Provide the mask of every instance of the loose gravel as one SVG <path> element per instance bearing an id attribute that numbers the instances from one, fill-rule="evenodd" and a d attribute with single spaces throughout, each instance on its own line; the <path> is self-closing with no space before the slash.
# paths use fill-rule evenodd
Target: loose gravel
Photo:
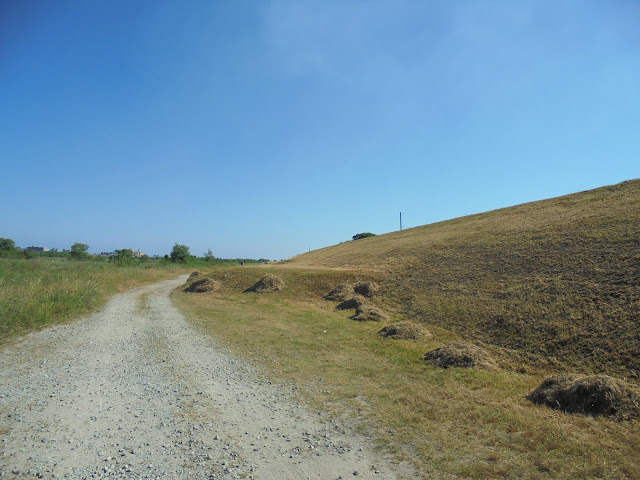
<path id="1" fill-rule="evenodd" d="M 30 334 L 0 348 L 0 479 L 44 478 L 49 479 L 259 479 L 273 480 L 300 479 L 400 479 L 399 469 L 374 452 L 370 439 L 354 434 L 351 429 L 297 403 L 293 385 L 273 385 L 250 365 L 224 351 L 211 339 L 196 331 L 173 305 L 168 294 L 184 283 L 186 275 L 175 279 L 132 290 L 113 298 L 104 310 L 80 321 Z"/>

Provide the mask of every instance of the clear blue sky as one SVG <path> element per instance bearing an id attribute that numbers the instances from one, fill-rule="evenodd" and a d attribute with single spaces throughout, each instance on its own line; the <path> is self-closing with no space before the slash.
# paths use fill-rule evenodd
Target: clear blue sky
<path id="1" fill-rule="evenodd" d="M 199 256 L 209 248 L 219 257 L 283 258 L 350 239 L 358 232 L 384 233 L 398 229 L 399 211 L 408 227 L 616 183 L 640 176 L 640 1 L 403 1 L 399 0 L 219 1 L 106 0 L 84 1 L 0 1 L 0 236 L 14 239 L 16 244 L 66 248 L 75 242 L 89 243 L 91 252 L 138 247 L 149 254 L 166 254 L 177 241 Z"/>

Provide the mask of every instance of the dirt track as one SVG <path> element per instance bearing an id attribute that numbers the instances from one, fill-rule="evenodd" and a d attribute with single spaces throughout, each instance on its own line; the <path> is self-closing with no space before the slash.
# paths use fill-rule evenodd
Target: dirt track
<path id="1" fill-rule="evenodd" d="M 368 439 L 351 433 L 349 428 L 325 419 L 324 415 L 297 404 L 290 385 L 272 385 L 239 359 L 235 359 L 193 329 L 169 299 L 169 293 L 185 281 L 185 276 L 131 291 L 113 298 L 104 310 L 81 321 L 31 334 L 0 348 L 0 478 L 137 479 L 337 479 L 358 478 L 395 479 L 394 467 L 373 453 Z"/>

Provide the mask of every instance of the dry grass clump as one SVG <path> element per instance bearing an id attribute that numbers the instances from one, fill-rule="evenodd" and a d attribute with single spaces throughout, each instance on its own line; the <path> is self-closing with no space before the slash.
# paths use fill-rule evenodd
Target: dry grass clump
<path id="1" fill-rule="evenodd" d="M 198 271 L 195 271 L 191 273 L 187 280 L 187 284 L 188 283 L 192 281 L 196 278 L 202 275 L 202 273 Z"/>
<path id="2" fill-rule="evenodd" d="M 395 339 L 410 340 L 419 340 L 425 338 L 430 337 L 431 333 L 422 325 L 414 322 L 406 321 L 389 325 L 381 329 L 378 334 L 384 337 Z"/>
<path id="3" fill-rule="evenodd" d="M 285 284 L 282 278 L 273 274 L 266 274 L 257 282 L 249 288 L 245 290 L 245 293 L 249 292 L 262 293 L 275 292 L 280 291 L 284 288 Z"/>
<path id="4" fill-rule="evenodd" d="M 534 403 L 548 406 L 557 410 L 594 416 L 606 416 L 615 417 L 621 420 L 628 420 L 640 417 L 640 391 L 626 382 L 606 375 L 585 376 L 581 375 L 550 376 L 544 380 L 541 385 L 528 395 L 527 399 Z"/>
<path id="5" fill-rule="evenodd" d="M 336 306 L 337 309 L 341 310 L 356 309 L 366 304 L 366 299 L 362 296 L 357 294 L 343 301 Z"/>
<path id="6" fill-rule="evenodd" d="M 364 304 L 357 307 L 355 314 L 350 319 L 357 321 L 372 321 L 379 322 L 388 320 L 387 315 L 377 308 L 367 304 Z"/>
<path id="7" fill-rule="evenodd" d="M 354 293 L 354 287 L 349 284 L 339 284 L 326 295 L 325 295 L 324 299 L 330 301 L 343 301 L 353 297 Z"/>
<path id="8" fill-rule="evenodd" d="M 184 289 L 185 292 L 194 293 L 204 293 L 214 291 L 220 288 L 220 283 L 208 277 L 204 277 L 194 281 L 190 284 Z"/>
<path id="9" fill-rule="evenodd" d="M 370 298 L 378 292 L 379 288 L 376 282 L 364 282 L 363 283 L 359 283 L 354 286 L 353 289 L 356 293 L 368 298 Z"/>
<path id="10" fill-rule="evenodd" d="M 477 346 L 460 342 L 456 342 L 428 352 L 423 357 L 427 364 L 431 364 L 443 368 L 455 367 L 472 368 L 493 370 L 498 368 L 495 362 L 487 352 Z"/>

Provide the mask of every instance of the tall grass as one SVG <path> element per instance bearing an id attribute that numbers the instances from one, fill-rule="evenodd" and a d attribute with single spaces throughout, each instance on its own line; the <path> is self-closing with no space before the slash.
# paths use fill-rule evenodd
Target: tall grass
<path id="1" fill-rule="evenodd" d="M 64 259 L 42 258 L 32 260 L 0 258 L 0 340 L 54 323 L 58 323 L 94 310 L 104 304 L 110 296 L 134 286 L 174 276 L 185 269 L 168 264 L 158 265 L 154 264 L 123 267 L 107 263 L 89 262 L 75 262 Z"/>

